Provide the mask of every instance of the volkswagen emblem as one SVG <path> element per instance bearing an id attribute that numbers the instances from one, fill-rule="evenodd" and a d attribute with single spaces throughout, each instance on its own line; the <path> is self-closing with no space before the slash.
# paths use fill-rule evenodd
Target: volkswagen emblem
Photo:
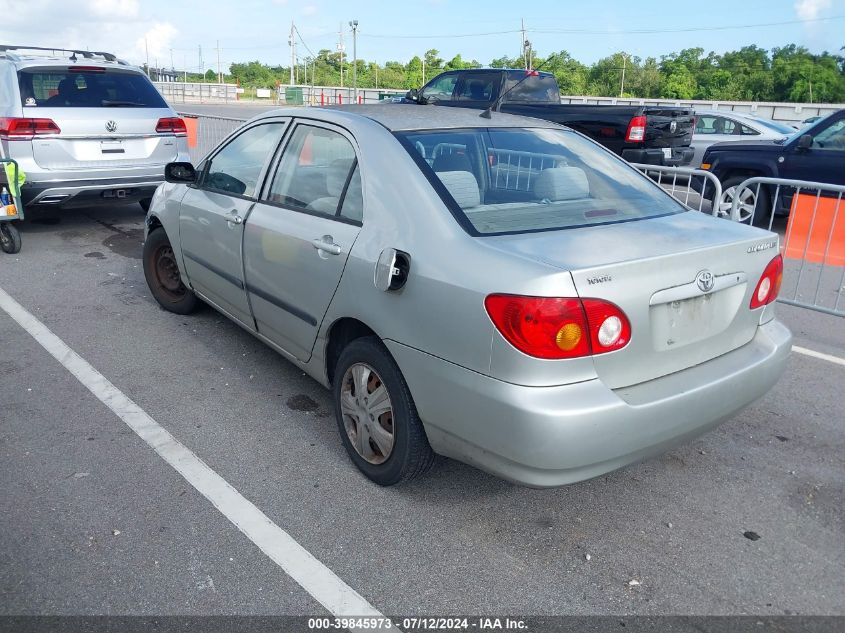
<path id="1" fill-rule="evenodd" d="M 705 293 L 712 291 L 714 284 L 714 275 L 708 270 L 702 270 L 697 275 L 695 281 L 700 290 Z"/>
<path id="2" fill-rule="evenodd" d="M 105 123 L 105 128 L 108 132 L 112 133 L 116 132 L 117 128 L 117 124 L 114 120 L 110 120 Z"/>
<path id="3" fill-rule="evenodd" d="M 669 129 L 670 133 L 674 134 L 677 130 L 677 122 L 673 120 L 670 123 Z"/>

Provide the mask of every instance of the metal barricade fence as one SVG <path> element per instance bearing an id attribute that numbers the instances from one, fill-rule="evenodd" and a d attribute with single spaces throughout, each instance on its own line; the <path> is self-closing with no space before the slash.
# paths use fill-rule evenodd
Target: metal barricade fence
<path id="1" fill-rule="evenodd" d="M 185 119 L 188 128 L 189 144 L 189 151 L 192 161 L 195 165 L 232 132 L 244 123 L 246 119 L 231 118 L 200 114 L 184 113 L 178 114 Z"/>
<path id="2" fill-rule="evenodd" d="M 804 181 L 753 176 L 737 186 L 732 196 L 730 219 L 773 229 L 776 215 L 788 214 L 787 226 L 783 234 L 781 251 L 784 258 L 784 279 L 779 301 L 784 303 L 839 316 L 845 316 L 845 225 L 844 186 Z"/>
<path id="3" fill-rule="evenodd" d="M 718 202 L 722 197 L 722 188 L 721 183 L 715 175 L 707 171 L 693 168 L 631 163 L 634 167 L 653 180 L 679 201 L 691 208 L 703 212 L 710 213 L 715 216 L 720 215 Z"/>

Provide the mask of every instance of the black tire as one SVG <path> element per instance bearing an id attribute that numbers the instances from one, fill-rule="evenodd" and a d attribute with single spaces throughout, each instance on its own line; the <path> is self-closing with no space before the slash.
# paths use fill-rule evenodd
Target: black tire
<path id="1" fill-rule="evenodd" d="M 146 198 L 148 199 L 143 199 L 139 201 L 139 204 L 144 212 L 148 212 L 151 205 L 152 199 L 150 198 Z"/>
<path id="2" fill-rule="evenodd" d="M 772 209 L 770 190 L 764 185 L 752 185 L 749 189 L 752 195 L 756 197 L 759 186 L 759 200 L 757 200 L 754 208 L 753 221 L 753 225 L 758 227 L 769 228 Z M 731 188 L 736 187 L 749 178 L 751 176 L 736 176 L 727 179 L 722 183 L 723 197 L 720 203 L 726 203 L 729 197 L 727 193 Z M 749 218 L 745 218 L 740 221 L 747 224 L 751 223 Z"/>
<path id="3" fill-rule="evenodd" d="M 16 254 L 21 251 L 22 243 L 22 239 L 18 229 L 11 221 L 0 222 L 0 247 L 2 251 L 8 254 Z"/>
<path id="4" fill-rule="evenodd" d="M 338 429 L 343 443 L 351 459 L 362 473 L 378 485 L 389 486 L 421 476 L 430 469 L 434 462 L 435 455 L 430 446 L 411 394 L 398 366 L 380 340 L 374 336 L 354 340 L 342 351 L 335 368 L 333 389 Z M 386 388 L 391 407 L 392 449 L 382 463 L 372 463 L 363 457 L 355 447 L 347 429 L 347 423 L 355 424 L 353 418 L 343 415 L 341 400 L 345 383 L 356 366 L 373 369 L 374 379 Z M 375 440 L 368 440 L 370 448 L 375 448 Z M 375 419 L 370 415 L 370 420 L 378 424 L 381 418 Z"/>
<path id="5" fill-rule="evenodd" d="M 157 228 L 150 233 L 144 244 L 142 257 L 144 274 L 152 295 L 163 308 L 174 313 L 183 315 L 191 313 L 196 309 L 199 302 L 195 294 L 188 288 L 182 282 L 172 247 L 163 228 Z"/>

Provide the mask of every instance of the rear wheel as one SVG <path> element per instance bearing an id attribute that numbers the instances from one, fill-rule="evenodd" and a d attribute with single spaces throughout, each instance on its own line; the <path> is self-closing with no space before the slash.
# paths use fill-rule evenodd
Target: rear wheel
<path id="1" fill-rule="evenodd" d="M 397 365 L 379 339 L 374 336 L 353 340 L 343 351 L 337 363 L 333 388 L 338 428 L 344 445 L 351 459 L 363 474 L 379 485 L 388 486 L 421 476 L 433 465 L 435 455 L 429 444 L 408 387 Z"/>
<path id="2" fill-rule="evenodd" d="M 21 250 L 22 240 L 18 229 L 13 223 L 6 221 L 0 223 L 0 248 L 4 252 L 10 254 L 16 254 Z"/>
<path id="3" fill-rule="evenodd" d="M 738 221 L 748 224 L 752 223 L 753 216 L 753 226 L 768 227 L 771 213 L 771 203 L 769 191 L 764 185 L 752 185 L 748 187 L 739 187 L 749 176 L 738 176 L 727 179 L 723 184 L 723 192 L 719 204 L 718 212 L 720 216 L 730 218 L 733 203 L 735 198 L 739 197 L 738 210 Z"/>
<path id="4" fill-rule="evenodd" d="M 179 314 L 189 314 L 196 309 L 198 302 L 196 295 L 182 282 L 180 273 L 172 247 L 163 228 L 157 228 L 150 233 L 144 244 L 143 255 L 143 265 L 145 277 L 152 294 L 156 300 L 164 309 Z"/>

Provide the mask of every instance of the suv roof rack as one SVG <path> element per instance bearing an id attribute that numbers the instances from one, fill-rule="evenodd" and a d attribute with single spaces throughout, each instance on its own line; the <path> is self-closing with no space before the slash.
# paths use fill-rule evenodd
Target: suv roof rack
<path id="1" fill-rule="evenodd" d="M 53 47 L 23 46 L 12 45 L 0 45 L 0 54 L 11 51 L 28 50 L 56 52 L 56 51 L 72 53 L 71 59 L 75 59 L 77 53 L 87 59 L 92 59 L 96 56 L 100 57 L 109 62 L 115 62 L 124 65 L 129 65 L 125 61 L 118 59 L 114 54 L 98 51 L 90 51 L 75 49 L 68 49 Z"/>

